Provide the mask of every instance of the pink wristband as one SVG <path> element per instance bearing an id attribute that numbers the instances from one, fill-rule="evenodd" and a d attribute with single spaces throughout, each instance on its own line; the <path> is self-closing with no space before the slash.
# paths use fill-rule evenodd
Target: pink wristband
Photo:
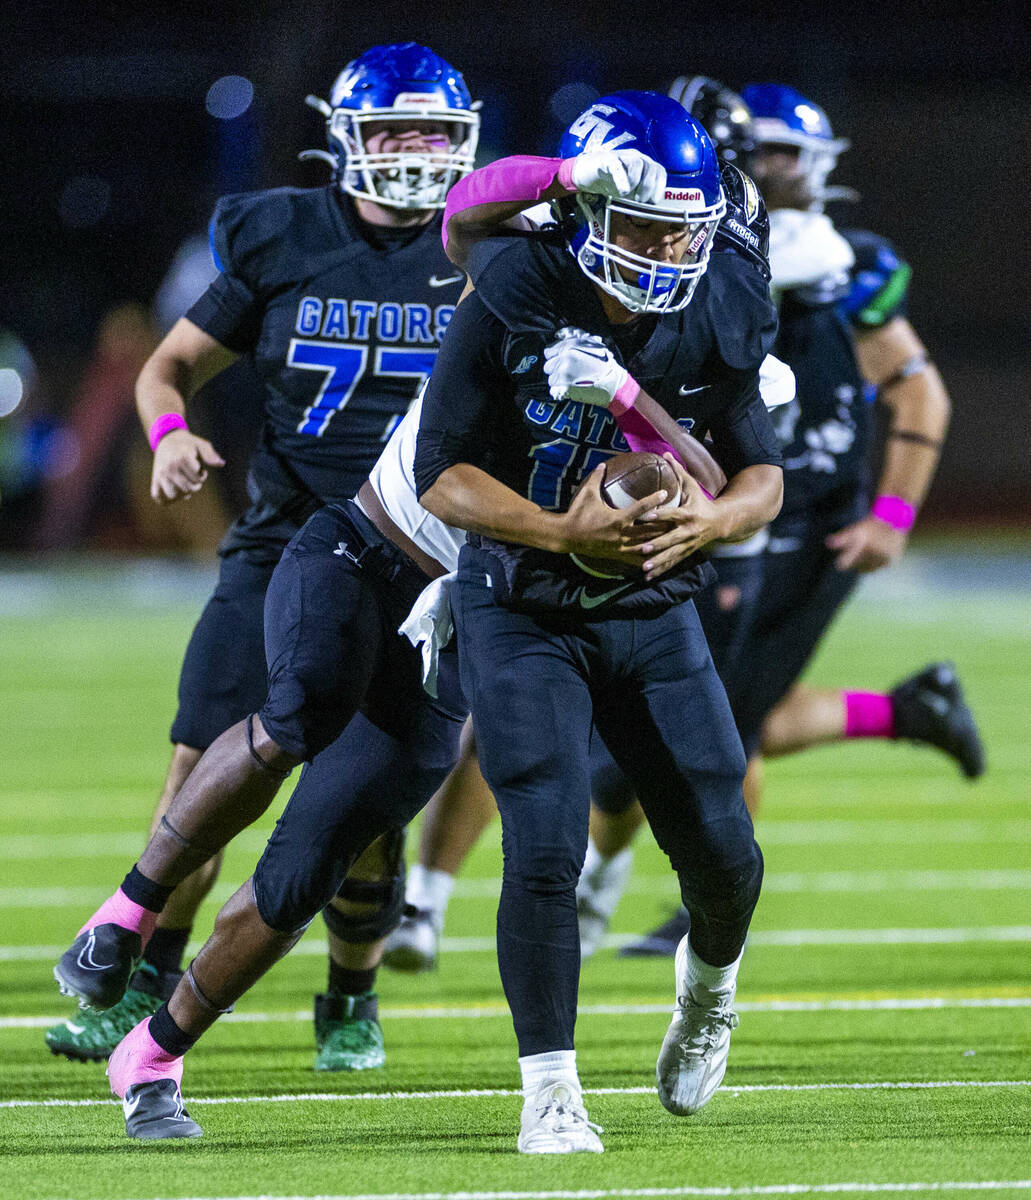
<path id="1" fill-rule="evenodd" d="M 641 390 L 640 386 L 634 378 L 628 374 L 626 379 L 613 395 L 612 400 L 609 405 L 609 411 L 617 418 L 633 407 Z"/>
<path id="2" fill-rule="evenodd" d="M 557 182 L 571 192 L 575 192 L 577 189 L 575 184 L 572 179 L 572 175 L 573 167 L 576 161 L 575 157 L 562 160 L 556 175 Z"/>
<path id="3" fill-rule="evenodd" d="M 184 417 L 177 413 L 168 412 L 157 417 L 150 427 L 147 436 L 152 451 L 156 451 L 159 442 L 170 432 L 176 429 L 189 429 Z"/>
<path id="4" fill-rule="evenodd" d="M 916 510 L 914 506 L 901 498 L 893 496 L 877 496 L 871 510 L 873 516 L 901 532 L 906 532 L 913 526 L 916 515 Z"/>

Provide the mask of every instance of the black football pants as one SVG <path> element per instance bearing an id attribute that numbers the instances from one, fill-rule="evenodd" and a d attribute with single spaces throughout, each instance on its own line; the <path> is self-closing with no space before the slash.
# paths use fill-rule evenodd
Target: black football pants
<path id="1" fill-rule="evenodd" d="M 763 863 L 741 792 L 745 761 L 728 703 L 691 603 L 651 620 L 608 620 L 564 626 L 497 607 L 484 574 L 469 561 L 460 566 L 454 601 L 463 689 L 472 709 L 481 768 L 497 800 L 502 819 L 503 883 L 498 915 L 498 962 L 522 1055 L 573 1048 L 580 957 L 575 892 L 586 849 L 590 791 L 589 750 L 593 723 L 634 785 L 657 840 L 678 875 L 682 897 L 692 916 L 691 944 L 697 954 L 712 965 L 726 965 L 739 955 L 760 887 Z"/>

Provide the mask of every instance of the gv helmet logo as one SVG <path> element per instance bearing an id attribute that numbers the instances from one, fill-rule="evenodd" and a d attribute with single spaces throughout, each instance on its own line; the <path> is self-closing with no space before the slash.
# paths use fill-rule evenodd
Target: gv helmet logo
<path id="1" fill-rule="evenodd" d="M 634 135 L 625 131 L 613 137 L 614 125 L 603 118 L 617 110 L 611 105 L 594 104 L 570 126 L 569 133 L 584 141 L 581 153 L 585 153 L 603 150 L 613 150 L 623 145 L 635 141 Z"/>

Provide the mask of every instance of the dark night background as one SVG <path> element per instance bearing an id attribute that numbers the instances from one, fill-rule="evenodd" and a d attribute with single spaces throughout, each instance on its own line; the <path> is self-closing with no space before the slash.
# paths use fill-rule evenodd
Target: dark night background
<path id="1" fill-rule="evenodd" d="M 955 404 L 951 438 L 927 508 L 930 517 L 1020 520 L 1031 496 L 1026 413 L 1031 385 L 1027 284 L 1029 68 L 1016 6 L 926 7 L 827 5 L 811 10 L 777 5 L 704 7 L 629 1 L 601 6 L 548 2 L 495 8 L 469 3 L 351 5 L 324 0 L 191 3 L 155 7 L 128 4 L 7 6 L 3 21 L 6 52 L 0 87 L 5 153 L 0 324 L 18 334 L 37 361 L 40 406 L 58 415 L 82 372 L 103 313 L 126 299 L 149 304 L 182 238 L 201 229 L 219 192 L 284 184 L 314 186 L 326 179 L 324 164 L 296 162 L 298 150 L 325 145 L 321 118 L 302 103 L 306 92 L 324 95 L 345 61 L 376 41 L 423 40 L 458 66 L 483 109 L 481 161 L 516 151 L 552 153 L 560 126 L 597 93 L 628 86 L 664 89 L 677 74 L 709 73 L 737 87 L 754 80 L 790 82 L 825 108 L 837 133 L 853 141 L 832 180 L 859 188 L 860 204 L 831 210 L 839 223 L 867 227 L 892 238 L 915 269 L 909 316 L 942 370 Z M 226 74 L 244 76 L 254 84 L 254 101 L 243 115 L 220 121 L 205 111 L 207 89 Z"/>

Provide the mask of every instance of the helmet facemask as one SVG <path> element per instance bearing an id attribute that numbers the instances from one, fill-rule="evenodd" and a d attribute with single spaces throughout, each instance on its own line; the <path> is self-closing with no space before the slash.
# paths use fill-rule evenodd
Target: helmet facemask
<path id="1" fill-rule="evenodd" d="M 698 201 L 690 205 L 666 206 L 647 205 L 622 199 L 579 195 L 576 202 L 585 221 L 570 245 L 582 270 L 599 286 L 634 313 L 662 313 L 679 311 L 690 303 L 699 279 L 705 273 L 716 228 L 725 211 L 725 200 L 721 189 L 716 203 L 707 206 L 698 192 Z M 664 262 L 631 251 L 616 244 L 612 238 L 612 214 L 654 222 L 668 222 L 672 228 L 686 228 L 687 247 L 680 263 Z"/>
<path id="2" fill-rule="evenodd" d="M 395 209 L 423 210 L 443 208 L 450 187 L 473 169 L 479 129 L 479 113 L 438 106 L 434 97 L 424 97 L 429 103 L 419 104 L 414 98 L 389 108 L 352 109 L 340 107 L 333 110 L 327 121 L 329 140 L 336 153 L 340 185 L 349 195 Z M 366 148 L 367 125 L 384 122 L 403 126 L 406 130 L 427 123 L 446 128 L 448 146 L 437 150 L 373 152 Z"/>

